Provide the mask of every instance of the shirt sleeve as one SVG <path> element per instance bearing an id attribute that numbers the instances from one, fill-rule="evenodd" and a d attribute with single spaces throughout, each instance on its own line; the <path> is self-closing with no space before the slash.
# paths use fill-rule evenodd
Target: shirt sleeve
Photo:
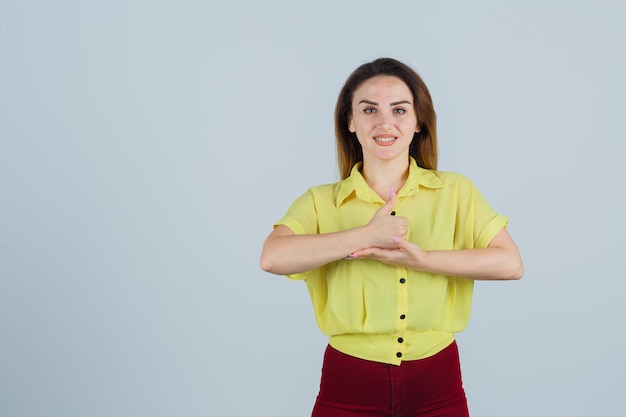
<path id="1" fill-rule="evenodd" d="M 274 228 L 279 225 L 284 225 L 288 227 L 296 234 L 315 234 L 319 233 L 319 225 L 313 190 L 310 189 L 293 202 L 293 203 L 284 216 L 274 224 Z"/>
<path id="2" fill-rule="evenodd" d="M 314 190 L 311 188 L 297 199 L 294 202 L 283 217 L 273 225 L 275 227 L 279 225 L 283 225 L 289 228 L 296 234 L 319 234 L 319 226 L 318 215 L 316 207 Z M 287 277 L 294 280 L 305 280 L 319 273 L 319 268 L 296 274 L 288 274 Z"/>
<path id="3" fill-rule="evenodd" d="M 460 208 L 466 213 L 465 226 L 470 228 L 472 234 L 473 248 L 483 248 L 488 246 L 491 241 L 500 230 L 507 227 L 509 218 L 494 211 L 483 196 L 475 186 L 472 181 L 462 176 L 461 184 L 459 186 L 459 202 L 467 207 Z"/>

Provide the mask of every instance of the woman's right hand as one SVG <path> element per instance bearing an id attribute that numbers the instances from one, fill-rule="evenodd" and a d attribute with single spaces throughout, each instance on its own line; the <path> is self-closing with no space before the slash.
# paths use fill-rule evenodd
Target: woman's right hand
<path id="1" fill-rule="evenodd" d="M 373 216 L 367 225 L 335 232 L 316 234 L 301 234 L 297 235 L 285 225 L 278 225 L 266 240 L 261 255 L 261 268 L 268 272 L 281 275 L 294 274 L 306 271 L 347 257 L 352 259 L 350 255 L 369 248 L 388 249 L 398 249 L 398 243 L 407 237 L 409 221 L 406 217 L 395 216 L 391 214 L 396 203 L 396 195 L 392 192 L 389 201 L 380 208 Z"/>
<path id="2" fill-rule="evenodd" d="M 365 227 L 368 231 L 368 236 L 372 237 L 372 242 L 371 247 L 377 247 L 390 249 L 394 249 L 398 247 L 397 242 L 401 239 L 407 239 L 409 220 L 408 218 L 392 214 L 397 201 L 396 193 L 391 190 L 389 199 L 374 215 L 370 221 Z"/>

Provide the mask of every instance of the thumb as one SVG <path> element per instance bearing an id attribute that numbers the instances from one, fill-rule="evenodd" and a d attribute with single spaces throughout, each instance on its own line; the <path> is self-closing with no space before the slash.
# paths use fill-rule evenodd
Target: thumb
<path id="1" fill-rule="evenodd" d="M 385 204 L 381 207 L 380 211 L 384 212 L 386 214 L 390 214 L 395 206 L 397 201 L 397 196 L 393 189 L 393 185 L 389 191 L 389 198 Z"/>

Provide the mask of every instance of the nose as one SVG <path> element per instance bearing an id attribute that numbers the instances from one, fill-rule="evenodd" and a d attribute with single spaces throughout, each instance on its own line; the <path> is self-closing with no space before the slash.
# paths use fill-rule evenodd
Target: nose
<path id="1" fill-rule="evenodd" d="M 389 129 L 393 125 L 392 114 L 388 112 L 379 112 L 379 117 L 377 121 L 380 128 L 385 129 Z"/>

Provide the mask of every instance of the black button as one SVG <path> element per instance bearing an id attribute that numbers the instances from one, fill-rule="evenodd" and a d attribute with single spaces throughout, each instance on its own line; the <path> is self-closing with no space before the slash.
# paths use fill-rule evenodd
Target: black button
<path id="1" fill-rule="evenodd" d="M 406 279 L 405 278 L 401 278 L 400 281 L 400 283 L 404 284 L 406 281 Z"/>
<path id="2" fill-rule="evenodd" d="M 402 353 L 401 352 L 397 352 L 396 355 L 399 359 L 400 358 L 402 357 Z"/>
<path id="3" fill-rule="evenodd" d="M 404 315 L 403 313 L 401 316 L 400 314 L 400 319 L 405 319 L 406 317 L 405 313 Z"/>
<path id="4" fill-rule="evenodd" d="M 397 339 L 398 343 L 403 343 L 403 341 L 404 341 L 402 337 L 400 337 Z"/>
<path id="5" fill-rule="evenodd" d="M 396 214 L 395 210 L 394 212 L 393 210 L 390 214 L 390 215 L 395 216 Z"/>

